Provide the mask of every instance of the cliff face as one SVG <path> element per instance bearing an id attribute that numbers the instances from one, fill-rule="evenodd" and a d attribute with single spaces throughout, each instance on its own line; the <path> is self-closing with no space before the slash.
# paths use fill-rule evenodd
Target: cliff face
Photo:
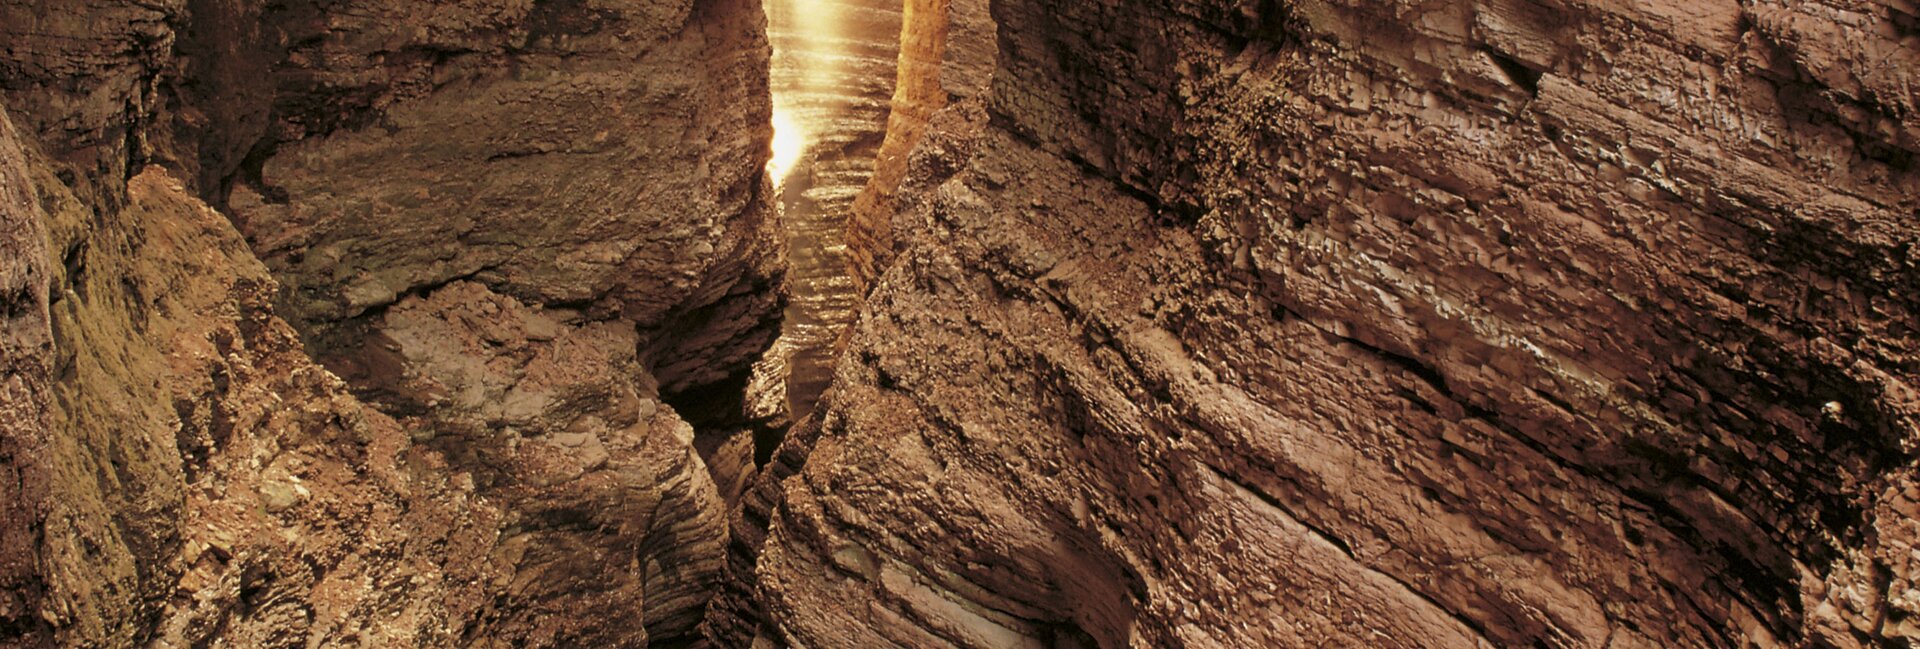
<path id="1" fill-rule="evenodd" d="M 0 118 L 0 297 L 0 389 L 0 466 L 0 639 L 30 638 L 43 644 L 46 639 L 35 609 L 45 601 L 48 581 L 33 549 L 46 513 L 48 487 L 46 458 L 52 437 L 47 416 L 52 392 L 50 369 L 52 353 L 47 276 L 49 269 L 43 220 L 19 138 L 10 120 Z"/>
<path id="2" fill-rule="evenodd" d="M 0 647 L 939 646 L 996 647 L 1902 647 L 1920 641 L 1920 332 L 1919 11 L 1908 0 L 1483 0 L 923 0 L 777 4 L 746 0 L 0 1 Z M 771 35 L 804 65 L 770 71 L 769 10 L 779 24 L 834 23 L 830 40 L 796 29 Z M 796 147 L 773 136 L 774 122 L 808 128 Z"/>
<path id="3" fill-rule="evenodd" d="M 764 16 L 754 0 L 576 3 L 470 2 L 401 8 L 385 2 L 302 4 L 193 0 L 167 3 L 0 3 L 0 95 L 14 112 L 0 122 L 0 372 L 0 391 L 0 646 L 636 646 L 685 638 L 693 629 L 720 569 L 726 513 L 686 424 L 662 400 L 740 375 L 777 331 L 782 254 L 762 173 L 769 130 Z"/>
<path id="4" fill-rule="evenodd" d="M 846 226 L 849 262 L 862 295 L 871 288 L 876 276 L 890 264 L 898 244 L 893 221 L 902 184 L 907 181 L 914 151 L 923 141 L 937 115 L 949 120 L 962 119 L 969 111 L 941 111 L 955 102 L 975 97 L 984 91 L 991 76 L 995 44 L 986 2 L 938 0 L 909 0 L 903 3 L 904 16 L 897 62 L 897 84 L 880 149 L 876 154 L 874 174 L 855 199 Z M 942 175 L 923 170 L 913 176 L 925 182 Z M 968 130 L 949 127 L 935 132 L 955 132 Z"/>
<path id="5" fill-rule="evenodd" d="M 908 60 L 898 96 L 929 123 L 863 236 L 877 278 L 817 418 L 801 423 L 756 487 L 747 508 L 771 519 L 756 565 L 757 604 L 714 617 L 718 627 L 809 646 L 892 643 L 910 646 L 1902 646 L 1916 639 L 1914 441 L 1920 438 L 1917 313 L 1920 120 L 1913 88 L 1920 58 L 1913 6 L 1900 2 L 1123 2 L 1095 0 L 914 3 L 907 31 L 947 40 Z M 977 97 L 955 81 L 991 77 Z"/>

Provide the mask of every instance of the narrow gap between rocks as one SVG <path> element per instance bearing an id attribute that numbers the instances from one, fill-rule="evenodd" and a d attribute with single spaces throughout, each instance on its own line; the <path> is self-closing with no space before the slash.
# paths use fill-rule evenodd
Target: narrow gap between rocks
<path id="1" fill-rule="evenodd" d="M 788 245 L 789 299 L 781 334 L 761 369 L 785 380 L 771 382 L 786 393 L 780 401 L 792 422 L 810 412 L 830 382 L 840 340 L 856 314 L 861 298 L 851 273 L 846 240 L 847 217 L 855 199 L 873 174 L 874 160 L 884 136 L 895 81 L 902 10 L 899 0 L 769 0 L 766 6 L 773 53 L 771 75 L 775 137 L 768 170 L 774 181 Z"/>

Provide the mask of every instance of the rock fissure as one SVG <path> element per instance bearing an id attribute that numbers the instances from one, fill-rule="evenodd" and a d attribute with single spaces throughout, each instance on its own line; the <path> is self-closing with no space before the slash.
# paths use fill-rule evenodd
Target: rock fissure
<path id="1" fill-rule="evenodd" d="M 1245 493 L 1251 495 L 1289 519 L 1303 526 L 1311 533 L 1346 556 L 1351 562 L 1388 579 L 1406 591 L 1424 600 L 1427 606 L 1453 617 L 1463 627 L 1471 631 L 1475 642 L 1485 645 L 1493 645 L 1479 622 L 1447 609 L 1423 594 L 1422 590 L 1400 578 L 1377 569 L 1357 555 L 1349 544 L 1338 537 L 1309 523 L 1293 512 L 1280 500 L 1246 483 L 1236 479 L 1230 474 L 1217 467 L 1205 465 L 1218 479 L 1228 482 Z"/>
<path id="2" fill-rule="evenodd" d="M 846 647 L 1901 647 L 1920 641 L 1920 397 L 1919 258 L 1915 10 L 1898 1 L 1200 0 L 725 0 L 376 2 L 0 0 L 0 483 L 0 647 Z"/>

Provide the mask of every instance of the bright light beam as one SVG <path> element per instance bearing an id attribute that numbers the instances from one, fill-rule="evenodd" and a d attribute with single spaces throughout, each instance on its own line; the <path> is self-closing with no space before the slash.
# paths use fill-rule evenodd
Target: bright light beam
<path id="1" fill-rule="evenodd" d="M 820 102 L 832 94 L 835 78 L 844 73 L 845 57 L 835 50 L 845 45 L 843 7 L 836 3 L 822 3 L 817 0 L 768 0 L 770 30 L 780 36 L 773 39 L 773 127 L 772 155 L 766 167 L 776 187 L 783 186 L 804 160 L 820 134 L 808 121 L 826 118 Z"/>
<path id="2" fill-rule="evenodd" d="M 766 167 L 776 187 L 782 186 L 804 155 L 809 142 L 809 138 L 802 126 L 795 120 L 788 108 L 777 104 L 772 115 L 773 134 L 772 145 L 772 155 Z"/>

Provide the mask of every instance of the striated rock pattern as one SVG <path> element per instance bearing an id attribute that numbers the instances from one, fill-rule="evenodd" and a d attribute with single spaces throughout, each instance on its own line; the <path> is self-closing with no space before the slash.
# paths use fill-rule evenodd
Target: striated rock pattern
<path id="1" fill-rule="evenodd" d="M 0 121 L 0 446 L 0 647 L 413 646 L 429 647 L 640 646 L 687 641 L 718 578 L 726 535 L 724 505 L 686 423 L 663 399 L 727 388 L 778 332 L 783 251 L 763 171 L 770 130 L 764 17 L 757 0 L 663 0 L 639 2 L 276 3 L 224 0 L 119 4 L 0 2 L 0 98 L 16 111 Z"/>
<path id="2" fill-rule="evenodd" d="M 987 3 L 973 0 L 910 0 L 903 3 L 904 16 L 897 70 L 897 81 L 882 145 L 876 154 L 874 174 L 855 199 L 845 225 L 848 256 L 860 293 L 868 291 L 877 275 L 891 263 L 895 247 L 895 230 L 911 226 L 893 224 L 900 186 L 907 178 L 912 151 L 920 144 L 935 116 L 955 101 L 980 96 L 990 79 L 995 46 Z M 964 111 L 945 114 L 948 119 L 958 119 Z M 922 171 L 920 178 L 937 176 Z"/>
<path id="3" fill-rule="evenodd" d="M 722 587 L 710 604 L 703 635 L 717 646 L 745 646 L 754 627 L 753 556 L 764 531 L 769 479 L 758 475 L 795 420 L 809 414 L 830 382 L 832 365 L 862 299 L 846 240 L 855 202 L 876 172 L 876 156 L 883 140 L 891 137 L 888 117 L 902 35 L 902 6 L 890 0 L 772 0 L 767 3 L 769 38 L 773 47 L 771 82 L 776 134 L 768 170 L 776 182 L 782 224 L 788 240 L 787 297 L 780 335 L 743 380 L 737 400 L 681 407 L 685 412 L 708 412 L 707 431 L 698 441 L 728 510 L 731 543 Z"/>
<path id="4" fill-rule="evenodd" d="M 837 0 L 831 3 L 743 0 L 0 1 L 0 647 L 1163 647 L 1910 647 L 1920 641 L 1920 15 L 1911 0 L 1165 0 Z"/>
<path id="5" fill-rule="evenodd" d="M 731 329 L 759 344 L 682 344 L 673 358 L 659 358 L 664 381 L 676 389 L 717 381 L 728 373 L 714 370 L 747 361 L 772 336 L 772 318 L 715 321 L 713 310 L 736 317 L 755 313 L 722 303 L 724 298 L 761 299 L 758 310 L 774 308 L 768 289 L 778 276 L 778 242 L 760 197 L 768 115 L 763 64 L 767 50 L 755 1 L 676 1 L 615 4 L 489 2 L 425 12 L 381 2 L 330 8 L 318 23 L 288 18 L 285 75 L 301 90 L 276 98 L 274 132 L 255 151 L 230 200 L 237 223 L 272 269 L 289 283 L 291 308 L 317 332 L 453 280 L 470 279 L 525 301 L 587 309 L 596 317 L 616 316 L 645 329 Z"/>
<path id="6" fill-rule="evenodd" d="M 39 614 L 49 586 L 35 546 L 48 509 L 47 451 L 53 437 L 48 418 L 52 389 L 51 378 L 52 340 L 50 326 L 45 226 L 20 138 L 9 117 L 0 108 L 0 639 L 28 646 L 44 645 L 49 639 L 45 621 Z"/>
<path id="7" fill-rule="evenodd" d="M 902 89 L 941 84 L 947 94 L 901 92 L 929 117 L 884 218 L 865 221 L 876 280 L 817 418 L 801 422 L 748 495 L 740 543 L 755 571 L 748 601 L 715 603 L 712 637 L 813 646 L 1895 647 L 1918 640 L 1916 440 L 1920 440 L 1920 256 L 1920 112 L 1915 112 L 1920 36 L 1911 2 L 1493 2 L 957 0 L 910 17 L 937 22 L 983 4 L 993 23 L 992 57 L 963 56 L 970 44 L 909 58 Z M 985 73 L 991 85 L 975 99 L 945 82 Z"/>
<path id="8" fill-rule="evenodd" d="M 22 418 L 45 425 L 45 435 L 24 437 L 8 465 L 22 468 L 24 499 L 34 517 L 21 544 L 9 546 L 8 623 L 0 640 L 11 646 L 202 646 L 215 642 L 246 646 L 447 643 L 445 621 L 487 601 L 474 584 L 499 571 L 484 563 L 465 561 L 457 551 L 491 544 L 497 512 L 475 502 L 434 456 L 409 450 L 406 431 L 352 399 L 344 385 L 306 358 L 292 329 L 270 314 L 275 285 L 228 223 L 159 170 L 142 173 L 126 187 L 127 206 L 106 220 L 82 206 L 42 169 L 28 184 L 42 200 L 26 213 L 40 219 L 40 232 L 60 248 L 80 237 L 84 250 L 36 279 L 41 287 L 58 287 L 40 331 L 50 339 L 42 368 L 14 376 L 50 383 L 51 404 Z"/>
<path id="9" fill-rule="evenodd" d="M 48 520 L 45 558 L 55 588 L 46 614 L 60 646 L 258 646 L 447 644 L 459 628 L 446 624 L 486 605 L 490 595 L 480 586 L 511 572 L 468 555 L 493 543 L 501 513 L 473 495 L 469 477 L 449 475 L 442 459 L 409 446 L 409 433 L 391 419 L 355 401 L 341 382 L 306 357 L 292 328 L 271 314 L 276 286 L 227 221 L 162 172 L 151 169 L 132 180 L 121 226 L 93 231 L 82 272 L 63 278 L 73 286 L 55 326 L 60 350 L 82 350 L 64 359 L 59 430 L 94 435 L 56 453 L 55 506 Z M 137 532 L 122 553 L 101 550 L 116 528 Z M 111 462 L 113 468 L 98 484 L 85 478 L 90 462 Z M 142 453 L 139 463 L 92 451 L 96 443 L 116 454 Z"/>
<path id="10" fill-rule="evenodd" d="M 105 0 L 74 0 L 55 7 L 39 0 L 0 0 L 0 99 L 4 99 L 18 128 L 67 170 L 64 179 L 78 185 L 83 199 L 121 190 L 120 182 L 98 180 L 131 177 L 130 161 L 152 149 L 147 134 L 163 98 L 159 75 L 171 56 L 178 37 L 172 25 L 186 10 L 187 0 L 130 3 Z"/>
<path id="11" fill-rule="evenodd" d="M 409 298 L 385 311 L 366 347 L 347 355 L 359 363 L 341 369 L 342 376 L 414 430 L 416 444 L 437 450 L 469 475 L 479 495 L 509 512 L 491 559 L 517 569 L 497 584 L 511 600 L 489 611 L 466 634 L 471 639 L 523 637 L 526 628 L 546 646 L 558 641 L 620 644 L 630 629 L 611 621 L 638 614 L 650 641 L 666 642 L 693 631 L 718 576 L 726 535 L 719 494 L 693 447 L 693 429 L 660 403 L 656 388 L 637 360 L 638 336 L 629 323 L 585 320 L 578 312 L 534 309 L 471 282 L 455 282 L 423 298 Z M 598 635 L 572 633 L 584 623 Z"/>

